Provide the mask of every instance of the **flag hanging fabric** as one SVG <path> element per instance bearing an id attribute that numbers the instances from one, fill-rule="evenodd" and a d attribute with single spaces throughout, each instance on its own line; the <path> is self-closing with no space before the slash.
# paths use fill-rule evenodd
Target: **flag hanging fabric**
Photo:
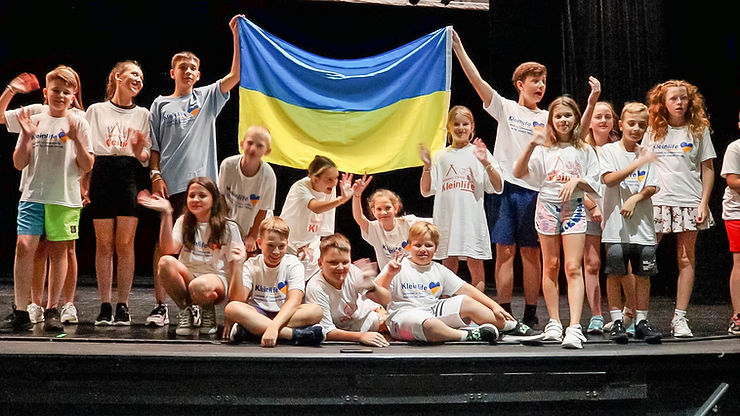
<path id="1" fill-rule="evenodd" d="M 448 28 L 443 28 L 396 49 L 372 57 L 356 59 L 333 59 L 319 56 L 300 49 L 266 32 L 245 18 L 239 20 L 241 64 L 239 142 L 250 125 L 266 126 L 272 133 L 272 152 L 264 158 L 268 162 L 305 170 L 315 155 L 329 156 L 341 171 L 356 173 L 375 173 L 422 165 L 417 150 L 422 142 L 434 152 L 444 146 L 446 117 L 450 98 L 451 60 L 451 39 Z"/>

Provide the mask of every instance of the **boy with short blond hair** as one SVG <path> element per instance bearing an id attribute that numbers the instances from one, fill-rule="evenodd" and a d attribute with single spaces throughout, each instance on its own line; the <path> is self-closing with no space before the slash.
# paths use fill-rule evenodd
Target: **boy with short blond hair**
<path id="1" fill-rule="evenodd" d="M 230 210 L 230 217 L 236 221 L 240 229 L 247 253 L 254 253 L 256 249 L 256 240 L 261 222 L 274 209 L 276 188 L 276 176 L 270 165 L 263 161 L 262 157 L 270 153 L 271 135 L 268 129 L 262 126 L 252 126 L 247 129 L 241 146 L 244 154 L 228 157 L 222 161 L 219 171 L 218 186 L 225 198 Z"/>
<path id="2" fill-rule="evenodd" d="M 306 300 L 321 307 L 324 314 L 320 323 L 327 340 L 358 342 L 369 346 L 384 347 L 390 345 L 384 335 L 380 333 L 387 331 L 384 320 L 387 314 L 382 305 L 386 305 L 391 298 L 388 290 L 376 284 L 373 279 L 377 276 L 375 264 L 366 259 L 351 264 L 351 245 L 345 236 L 337 233 L 323 238 L 320 244 L 320 256 L 318 261 L 321 272 L 310 279 L 306 287 Z"/>
<path id="3" fill-rule="evenodd" d="M 309 345 L 318 346 L 323 340 L 322 328 L 317 324 L 321 319 L 323 310 L 316 304 L 302 304 L 305 287 L 303 264 L 293 255 L 286 255 L 289 233 L 289 229 L 285 221 L 278 217 L 269 217 L 260 224 L 257 243 L 261 249 L 262 253 L 245 261 L 242 276 L 243 287 L 230 293 L 230 301 L 225 309 L 224 337 L 237 344 L 249 337 L 259 338 L 262 347 L 274 347 L 279 339 L 290 340 L 297 345 Z"/>
<path id="4" fill-rule="evenodd" d="M 466 52 L 457 33 L 453 31 L 453 49 L 468 79 L 483 102 L 483 107 L 498 123 L 493 155 L 501 167 L 501 175 L 505 183 L 502 194 L 487 196 L 485 200 L 487 218 L 491 235 L 491 242 L 496 244 L 495 280 L 498 301 L 504 309 L 511 313 L 511 299 L 513 288 L 514 259 L 518 246 L 522 260 L 525 303 L 523 323 L 532 327 L 538 324 L 536 309 L 540 288 L 540 254 L 538 238 L 534 225 L 537 187 L 513 175 L 513 167 L 519 156 L 524 152 L 536 129 L 544 129 L 547 123 L 548 112 L 537 107 L 545 94 L 547 73 L 546 67 L 536 62 L 526 62 L 518 66 L 514 72 L 512 81 L 518 92 L 518 101 L 505 99 L 485 81 Z"/>

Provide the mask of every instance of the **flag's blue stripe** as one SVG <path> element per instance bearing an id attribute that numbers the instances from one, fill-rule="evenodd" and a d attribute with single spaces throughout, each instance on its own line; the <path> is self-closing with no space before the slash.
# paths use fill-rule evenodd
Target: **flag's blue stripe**
<path id="1" fill-rule="evenodd" d="M 302 50 L 266 32 L 246 19 L 240 19 L 241 88 L 258 91 L 291 104 L 307 108 L 337 111 L 370 111 L 385 107 L 401 100 L 429 94 L 448 89 L 447 29 L 443 28 L 396 49 L 373 57 L 345 60 L 326 58 Z"/>

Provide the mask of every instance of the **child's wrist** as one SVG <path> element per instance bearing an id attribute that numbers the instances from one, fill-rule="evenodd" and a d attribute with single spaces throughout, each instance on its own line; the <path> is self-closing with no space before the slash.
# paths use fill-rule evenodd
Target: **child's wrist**
<path id="1" fill-rule="evenodd" d="M 14 95 L 17 94 L 17 91 L 13 88 L 11 84 L 7 84 L 6 86 L 6 90 L 10 92 L 10 94 Z"/>

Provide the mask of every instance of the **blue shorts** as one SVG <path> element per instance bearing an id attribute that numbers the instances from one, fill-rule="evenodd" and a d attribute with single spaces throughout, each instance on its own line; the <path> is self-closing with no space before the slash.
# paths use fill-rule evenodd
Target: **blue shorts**
<path id="1" fill-rule="evenodd" d="M 39 236 L 44 235 L 45 215 L 45 209 L 44 204 L 35 202 L 20 201 L 18 206 L 17 223 L 17 235 L 30 235 Z"/>
<path id="2" fill-rule="evenodd" d="M 517 245 L 521 247 L 539 247 L 538 236 L 534 224 L 535 209 L 538 192 L 506 182 L 502 194 L 485 194 L 485 204 L 486 214 L 492 243 L 504 245 Z"/>

